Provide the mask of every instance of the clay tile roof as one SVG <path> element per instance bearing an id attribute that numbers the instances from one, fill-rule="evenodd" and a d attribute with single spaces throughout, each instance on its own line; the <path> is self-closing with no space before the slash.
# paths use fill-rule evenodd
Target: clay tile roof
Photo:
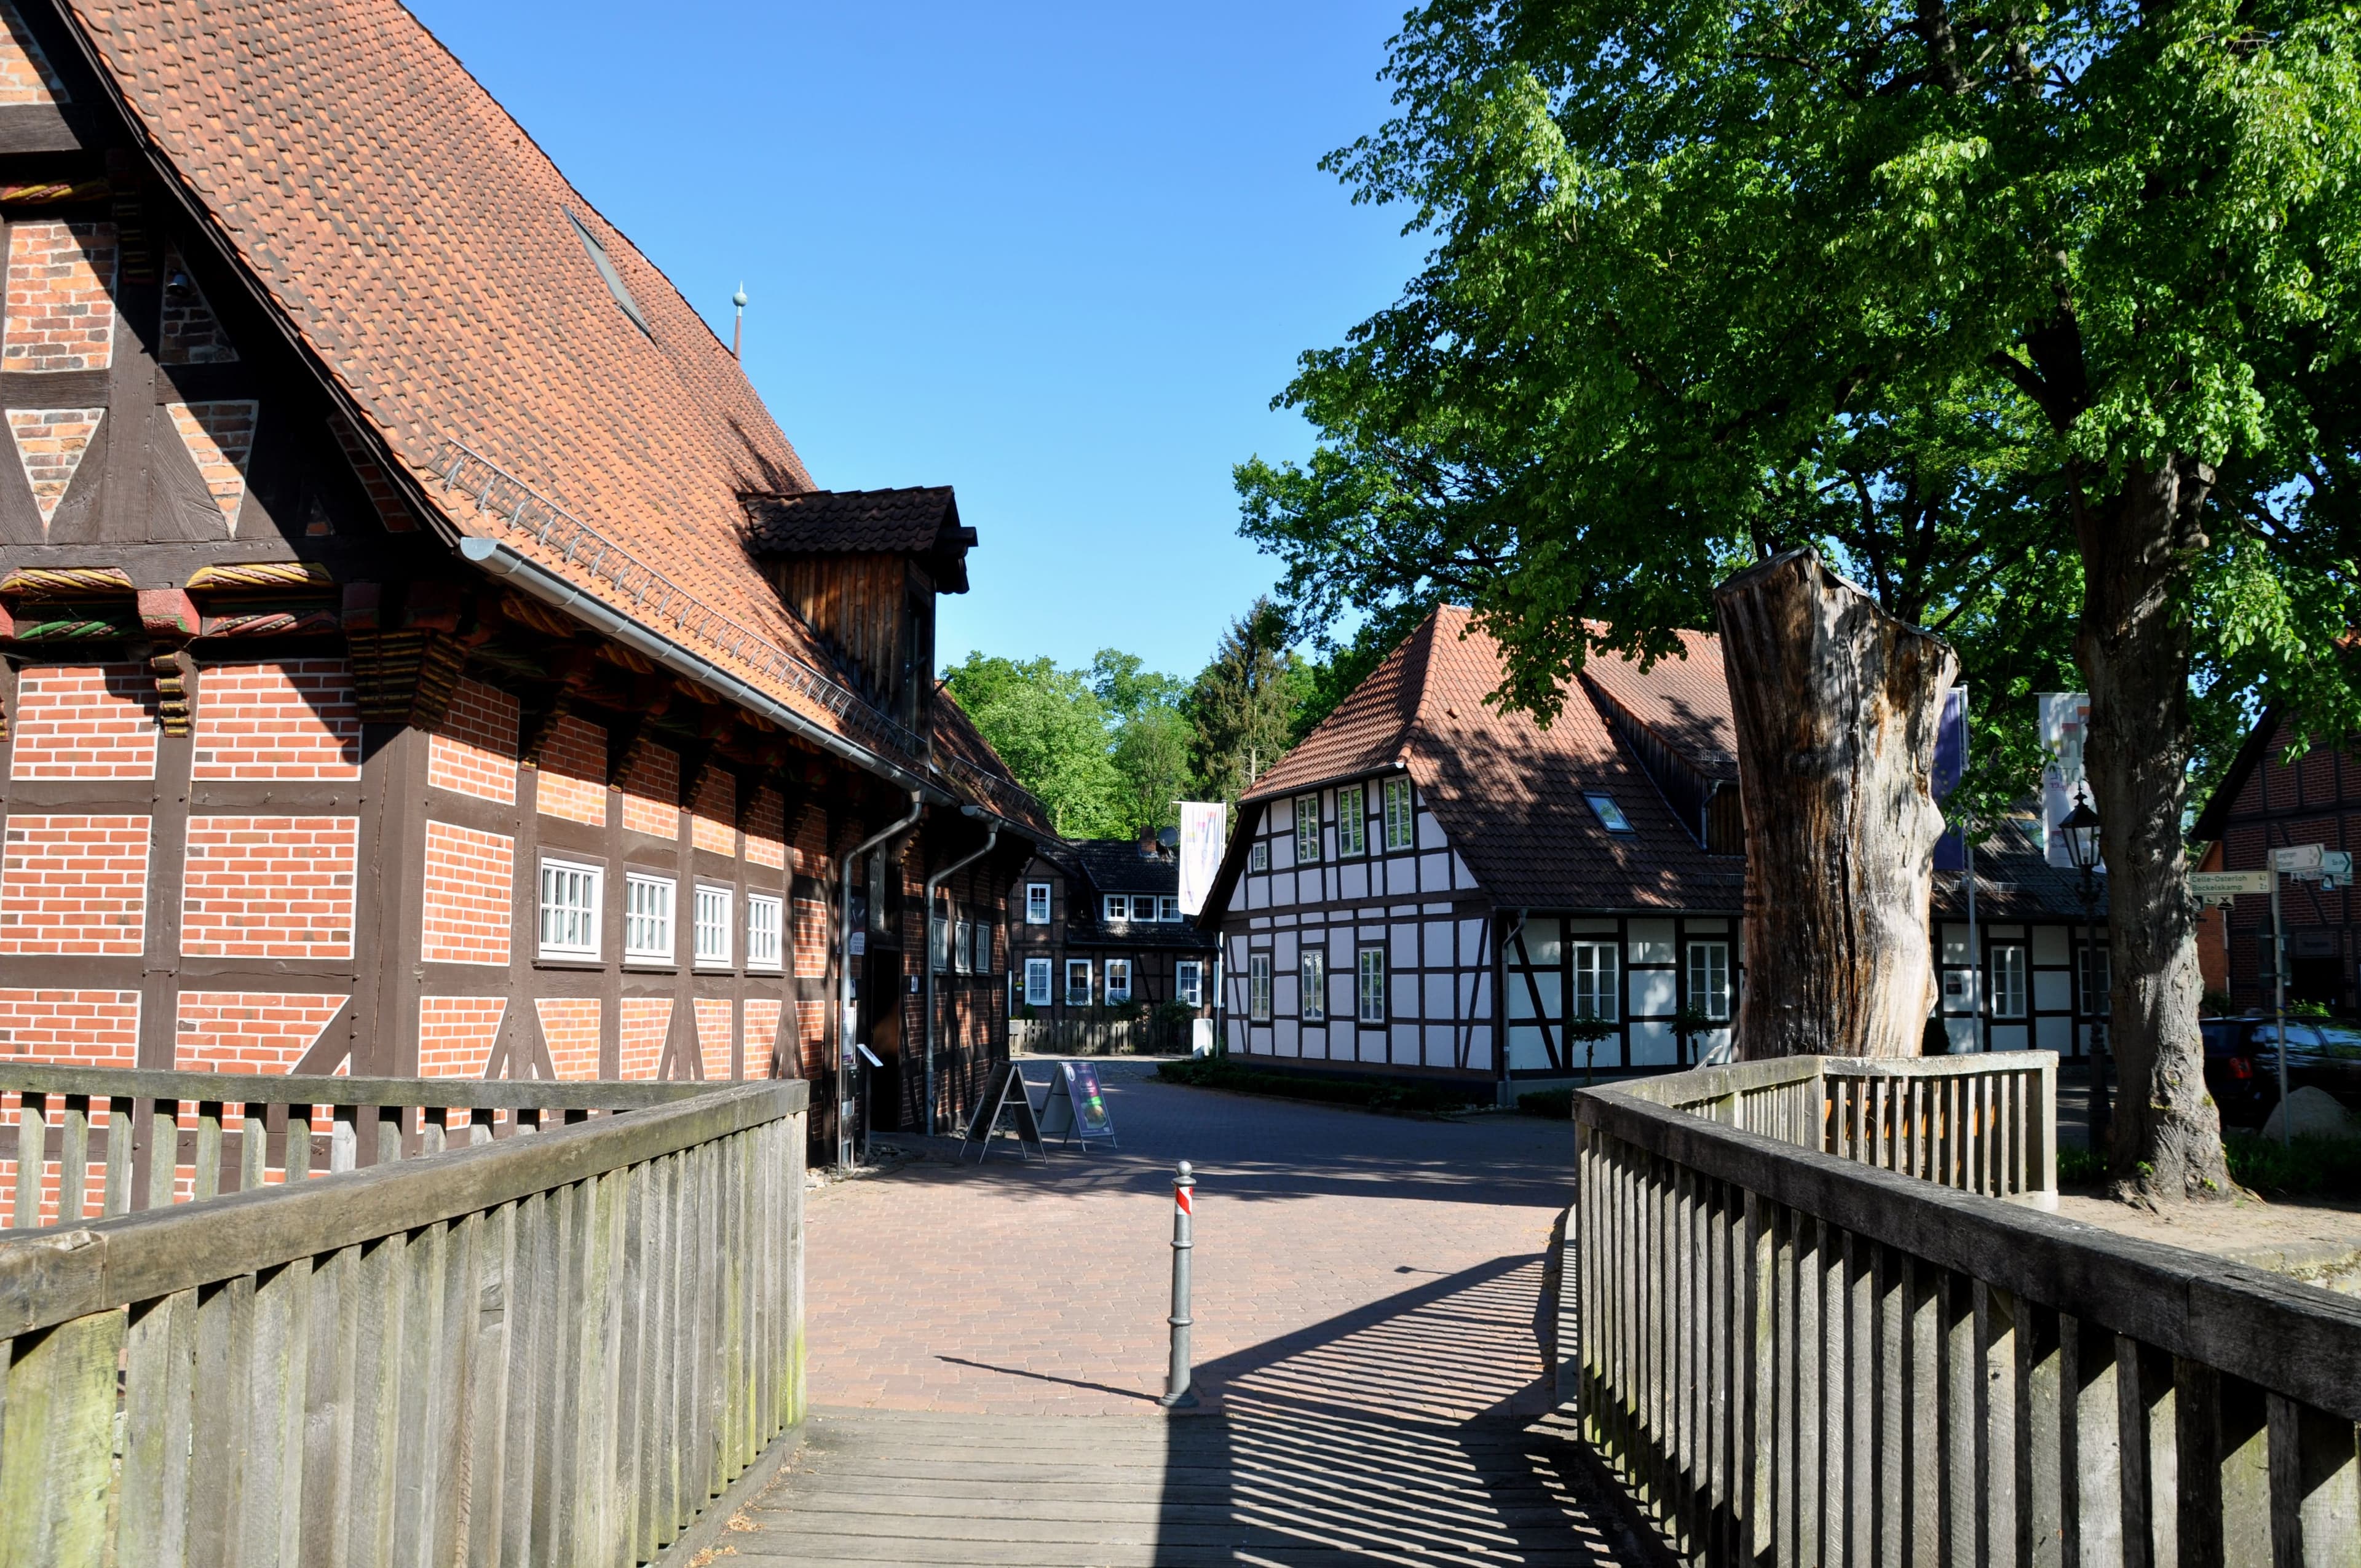
<path id="1" fill-rule="evenodd" d="M 797 672 L 830 670 L 828 655 L 779 602 L 744 544 L 744 500 L 811 490 L 810 476 L 729 352 L 664 274 L 603 218 L 522 129 L 398 0 L 61 0 L 121 108 L 297 344 L 324 369 L 375 442 L 416 481 L 449 532 L 494 537 L 829 728 L 881 749 L 892 740 Z M 533 527 L 554 511 L 573 551 L 538 544 L 507 520 L 521 504 Z M 586 236 L 610 264 L 639 313 L 629 314 L 610 291 Z"/>
<path id="2" fill-rule="evenodd" d="M 812 491 L 756 499 L 749 502 L 750 544 L 756 554 L 904 554 L 929 555 L 939 587 L 952 593 L 968 591 L 963 552 L 976 543 L 975 531 L 961 526 L 953 489 L 946 486 L 855 491 Z"/>
<path id="3" fill-rule="evenodd" d="M 1681 630 L 1682 654 L 1657 661 L 1644 672 L 1638 662 L 1616 653 L 1593 654 L 1582 672 L 1583 681 L 1606 701 L 1620 707 L 1684 757 L 1704 778 L 1737 780 L 1734 726 L 1719 641 L 1712 632 Z"/>
<path id="4" fill-rule="evenodd" d="M 1651 780 L 1616 740 L 1584 691 L 1570 686 L 1561 713 L 1546 729 L 1526 715 L 1503 713 L 1484 699 L 1502 684 L 1503 665 L 1495 640 L 1472 629 L 1466 609 L 1447 606 L 1437 611 L 1242 799 L 1249 805 L 1403 762 L 1459 854 L 1499 904 L 1536 907 L 1737 909 L 1743 872 L 1736 857 L 1708 855 L 1674 816 Z M 1610 795 L 1636 830 L 1631 835 L 1609 834 L 1583 797 L 1590 792 Z"/>

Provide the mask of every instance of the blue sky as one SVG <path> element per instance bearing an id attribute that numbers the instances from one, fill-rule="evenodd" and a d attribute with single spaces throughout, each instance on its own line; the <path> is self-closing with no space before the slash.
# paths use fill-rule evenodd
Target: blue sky
<path id="1" fill-rule="evenodd" d="M 820 484 L 832 489 L 950 482 L 980 537 L 969 596 L 943 599 L 938 652 L 949 663 L 972 649 L 1076 663 L 1112 645 L 1184 675 L 1201 666 L 1227 620 L 1275 580 L 1277 565 L 1238 538 L 1230 466 L 1249 455 L 1301 457 L 1312 443 L 1301 419 L 1268 409 L 1302 349 L 1330 344 L 1399 292 L 1425 249 L 1391 213 L 1356 206 L 1317 159 L 1382 122 L 1388 93 L 1376 78 L 1401 3 L 1208 4 L 1180 11 L 1100 5 L 733 5 L 682 0 L 652 12 L 598 0 L 411 0 L 419 15 L 533 133 L 589 199 L 660 264 L 727 337 L 731 291 L 745 281 L 748 372 Z"/>

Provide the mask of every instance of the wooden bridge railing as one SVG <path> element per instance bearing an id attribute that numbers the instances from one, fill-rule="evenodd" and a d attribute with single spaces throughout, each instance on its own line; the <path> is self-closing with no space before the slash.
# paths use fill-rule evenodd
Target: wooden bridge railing
<path id="1" fill-rule="evenodd" d="M 1864 1134 L 1834 1156 L 1809 1136 L 1808 1092 L 1751 1064 L 1576 1094 L 1579 1168 L 1569 1321 L 1577 1409 L 1587 1434 L 1679 1557 L 1712 1564 L 2349 1564 L 2361 1559 L 2361 1302 L 2246 1266 L 2136 1240 L 1902 1172 L 1911 1162 Z M 1960 1071 L 1949 1059 L 1882 1067 L 1887 1106 L 1915 1072 L 1938 1084 Z M 1856 1063 L 1828 1063 L 1824 1107 L 1861 1103 Z M 1784 1139 L 1697 1112 L 1736 1105 L 1806 1133 Z M 1964 1091 L 1977 1105 L 2008 1103 L 1997 1086 Z M 2015 1137 L 2014 1112 L 1992 1118 L 2002 1137 Z"/>
<path id="2" fill-rule="evenodd" d="M 434 1153 L 445 1148 L 680 1101 L 716 1087 L 708 1083 L 258 1076 L 15 1064 L 0 1065 L 0 1223 L 17 1229 L 115 1215 Z M 287 1138 L 290 1122 L 312 1135 Z"/>
<path id="3" fill-rule="evenodd" d="M 803 1413 L 802 1211 L 807 1084 L 782 1080 L 717 1086 L 673 1103 L 303 1181 L 17 1234 L 0 1250 L 0 1562 L 49 1564 L 508 1564 L 643 1563 L 692 1527 Z M 412 1105 L 441 1090 L 411 1085 Z M 379 1083 L 373 1103 L 402 1103 Z"/>

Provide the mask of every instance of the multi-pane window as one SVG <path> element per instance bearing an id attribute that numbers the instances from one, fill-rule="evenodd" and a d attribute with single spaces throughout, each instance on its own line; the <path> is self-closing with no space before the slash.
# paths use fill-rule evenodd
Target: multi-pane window
<path id="1" fill-rule="evenodd" d="M 1093 977 L 1091 961 L 1084 959 L 1069 959 L 1066 964 L 1065 1003 L 1073 1006 L 1088 1006 L 1093 999 Z"/>
<path id="2" fill-rule="evenodd" d="M 1130 899 L 1126 894 L 1112 894 L 1103 897 L 1103 917 L 1105 922 L 1112 923 L 1127 922 L 1131 917 Z"/>
<path id="3" fill-rule="evenodd" d="M 1576 942 L 1568 943 L 1571 963 L 1572 993 L 1570 1016 L 1614 1023 L 1620 1017 L 1620 947 L 1612 942 Z"/>
<path id="4" fill-rule="evenodd" d="M 1257 1022 L 1268 1022 L 1272 1015 L 1272 958 L 1268 951 L 1251 953 L 1249 960 L 1248 989 L 1248 1010 L 1250 1020 Z"/>
<path id="5" fill-rule="evenodd" d="M 2021 1018 L 2027 1014 L 2028 968 L 2027 950 L 2023 945 L 1995 945 L 1991 950 L 1991 981 L 1992 1016 L 1998 1018 Z"/>
<path id="6" fill-rule="evenodd" d="M 1051 885 L 1044 881 L 1027 883 L 1026 902 L 1026 920 L 1028 925 L 1047 925 L 1050 923 L 1051 895 Z"/>
<path id="7" fill-rule="evenodd" d="M 675 884 L 673 879 L 627 873 L 624 944 L 626 959 L 670 962 L 674 957 L 674 927 Z"/>
<path id="8" fill-rule="evenodd" d="M 1048 1006 L 1052 1001 L 1052 961 L 1048 959 L 1029 959 L 1026 961 L 1024 995 L 1027 1005 Z"/>
<path id="9" fill-rule="evenodd" d="M 1385 780 L 1382 790 L 1384 846 L 1387 850 L 1409 850 L 1414 847 L 1414 819 L 1411 782 L 1406 778 L 1396 777 Z"/>
<path id="10" fill-rule="evenodd" d="M 1249 860 L 1249 869 L 1254 872 L 1267 872 L 1269 868 L 1269 847 L 1267 840 L 1257 839 L 1251 847 Z"/>
<path id="11" fill-rule="evenodd" d="M 1300 956 L 1300 970 L 1301 991 L 1300 1015 L 1303 1022 L 1323 1022 L 1325 1018 L 1326 983 L 1324 952 L 1316 947 L 1305 946 Z"/>
<path id="12" fill-rule="evenodd" d="M 1108 959 L 1105 968 L 1105 1001 L 1110 1003 L 1127 1002 L 1131 995 L 1131 961 L 1127 959 Z"/>
<path id="13" fill-rule="evenodd" d="M 693 920 L 695 962 L 708 965 L 728 965 L 731 959 L 731 915 L 732 894 L 730 889 L 701 884 L 695 888 Z"/>
<path id="14" fill-rule="evenodd" d="M 972 973 L 988 974 L 993 973 L 993 956 L 994 925 L 986 921 L 972 922 Z"/>
<path id="15" fill-rule="evenodd" d="M 540 867 L 539 901 L 539 950 L 542 957 L 597 959 L 599 953 L 599 912 L 604 872 L 596 867 L 544 859 Z"/>
<path id="16" fill-rule="evenodd" d="M 930 919 L 928 952 L 930 971 L 936 973 L 949 972 L 950 969 L 950 948 L 952 938 L 952 923 L 948 917 L 937 916 Z"/>
<path id="17" fill-rule="evenodd" d="M 2078 954 L 2078 981 L 2081 992 L 2081 1009 L 2085 1016 L 2106 1017 L 2111 1014 L 2111 952 L 2106 947 L 2092 943 L 2081 948 Z"/>
<path id="18" fill-rule="evenodd" d="M 1388 1003 L 1386 991 L 1386 953 L 1381 948 L 1364 948 L 1358 953 L 1358 983 L 1357 988 L 1358 1021 L 1364 1024 L 1384 1024 L 1388 1016 Z"/>
<path id="19" fill-rule="evenodd" d="M 1366 815 L 1365 794 L 1362 785 L 1341 786 L 1336 792 L 1338 820 L 1338 850 L 1340 856 L 1356 856 L 1366 853 Z"/>
<path id="20" fill-rule="evenodd" d="M 1730 945 L 1723 941 L 1691 941 L 1687 946 L 1688 1006 L 1710 1019 L 1726 1020 L 1730 1016 Z"/>
<path id="21" fill-rule="evenodd" d="M 746 961 L 751 969 L 777 970 L 783 967 L 784 936 L 784 902 L 780 897 L 750 894 L 747 907 Z"/>
<path id="22" fill-rule="evenodd" d="M 1184 919 L 1178 896 L 1165 896 L 1160 899 L 1158 917 L 1160 922 L 1176 923 Z"/>
<path id="23" fill-rule="evenodd" d="M 953 965 L 955 972 L 965 974 L 974 972 L 972 963 L 974 926 L 971 921 L 960 920 L 955 923 L 953 948 Z"/>
<path id="24" fill-rule="evenodd" d="M 1176 998 L 1191 1008 L 1202 1005 L 1203 967 L 1200 960 L 1180 960 L 1176 965 Z"/>
<path id="25" fill-rule="evenodd" d="M 1317 863 L 1321 859 L 1321 814 L 1319 795 L 1308 795 L 1295 798 L 1294 806 L 1297 864 Z"/>
<path id="26" fill-rule="evenodd" d="M 1159 900 L 1154 894 L 1134 894 L 1131 900 L 1132 919 L 1145 923 L 1154 923 L 1158 918 Z"/>

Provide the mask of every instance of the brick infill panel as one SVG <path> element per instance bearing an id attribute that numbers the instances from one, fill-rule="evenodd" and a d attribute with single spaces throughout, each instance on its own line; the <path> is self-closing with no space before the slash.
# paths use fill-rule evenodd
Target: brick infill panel
<path id="1" fill-rule="evenodd" d="M 241 1074 L 281 1074 L 291 1071 L 343 1009 L 346 994 L 183 991 L 179 996 L 172 1066 L 177 1069 Z"/>
<path id="2" fill-rule="evenodd" d="M 648 742 L 640 748 L 621 782 L 623 827 L 627 829 L 669 839 L 677 838 L 680 818 L 678 754 L 668 748 Z"/>
<path id="3" fill-rule="evenodd" d="M 360 777 L 360 718 L 349 663 L 338 658 L 208 667 L 201 676 L 192 776 L 206 780 L 352 780 Z"/>
<path id="4" fill-rule="evenodd" d="M 601 1003 L 597 999 L 575 998 L 541 998 L 534 1003 L 545 1044 L 557 1079 L 584 1080 L 598 1078 Z"/>
<path id="5" fill-rule="evenodd" d="M 607 734 L 604 729 L 567 714 L 557 718 L 541 751 L 536 797 L 537 812 L 602 828 L 608 823 L 609 791 L 606 782 Z"/>
<path id="6" fill-rule="evenodd" d="M 0 855 L 0 956 L 138 956 L 143 950 L 151 819 L 146 816 L 13 816 L 7 818 Z"/>
<path id="7" fill-rule="evenodd" d="M 505 997 L 431 996 L 421 998 L 417 1073 L 422 1077 L 480 1077 L 484 1072 L 505 1014 Z"/>
<path id="8" fill-rule="evenodd" d="M 429 820 L 426 826 L 422 955 L 425 960 L 505 966 L 510 960 L 514 848 L 509 837 Z"/>
<path id="9" fill-rule="evenodd" d="M 18 678 L 10 773 L 13 779 L 146 780 L 155 778 L 160 726 L 156 715 L 154 683 L 136 665 L 126 663 L 89 666 L 36 666 L 24 669 Z"/>
<path id="10" fill-rule="evenodd" d="M 105 369 L 110 367 L 116 313 L 114 298 L 119 250 L 116 225 L 111 223 L 27 222 L 12 225 L 9 236 L 4 323 L 0 323 L 0 371 L 54 372 Z"/>
<path id="11" fill-rule="evenodd" d="M 352 955 L 359 820 L 349 817 L 288 817 L 196 816 L 190 819 L 181 941 L 182 956 L 291 959 L 349 959 Z"/>
<path id="12" fill-rule="evenodd" d="M 428 770 L 429 785 L 505 805 L 515 802 L 519 745 L 520 705 L 517 697 L 475 680 L 459 680 L 442 722 L 430 738 Z"/>

